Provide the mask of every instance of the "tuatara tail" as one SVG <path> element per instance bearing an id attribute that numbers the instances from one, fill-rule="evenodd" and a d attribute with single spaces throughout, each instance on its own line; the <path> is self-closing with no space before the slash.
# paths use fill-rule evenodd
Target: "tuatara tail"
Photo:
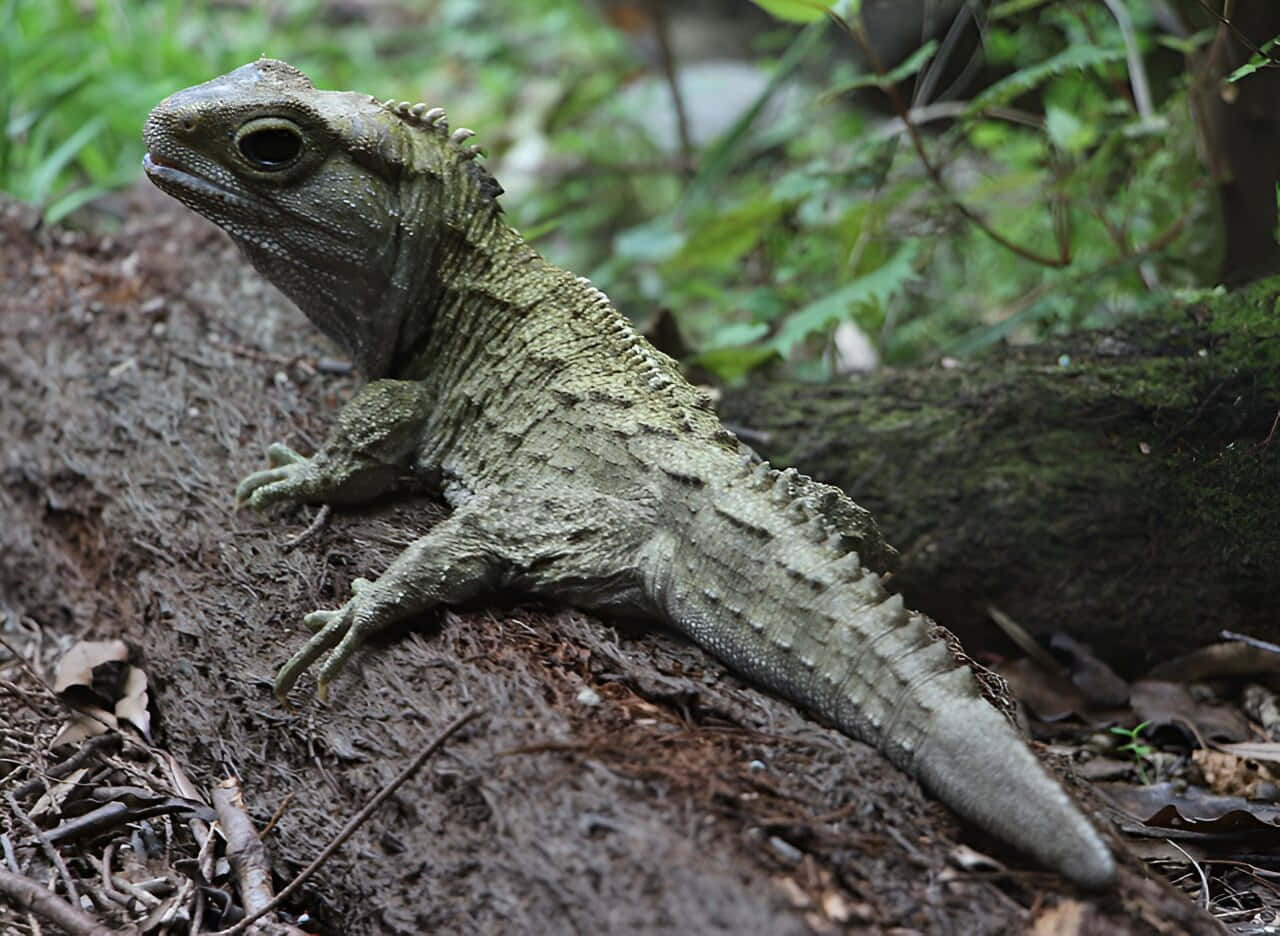
<path id="1" fill-rule="evenodd" d="M 846 523 L 861 510 L 837 490 L 790 472 L 780 473 L 759 465 L 743 470 L 732 483 L 698 491 L 703 506 L 691 509 L 684 537 L 650 545 L 648 593 L 676 626 L 745 677 L 799 704 L 847 734 L 878 747 L 888 759 L 961 816 L 1084 886 L 1103 887 L 1115 877 L 1115 860 L 1095 828 L 1034 755 L 1009 720 L 983 698 L 977 679 L 950 651 L 927 617 L 905 609 L 900 596 L 891 595 L 848 547 L 861 539 L 870 550 L 879 545 L 873 526 Z"/>

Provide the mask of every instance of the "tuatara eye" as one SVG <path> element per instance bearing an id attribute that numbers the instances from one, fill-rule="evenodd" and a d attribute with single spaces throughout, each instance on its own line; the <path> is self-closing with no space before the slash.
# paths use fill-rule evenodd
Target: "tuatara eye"
<path id="1" fill-rule="evenodd" d="M 292 128 L 280 126 L 269 126 L 243 133 L 237 139 L 237 145 L 242 156 L 255 168 L 266 171 L 277 171 L 289 167 L 302 154 L 303 142 L 298 132 Z"/>

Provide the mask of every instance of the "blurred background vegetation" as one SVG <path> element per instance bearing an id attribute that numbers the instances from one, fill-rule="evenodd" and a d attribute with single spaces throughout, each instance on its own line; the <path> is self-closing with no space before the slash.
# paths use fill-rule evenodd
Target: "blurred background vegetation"
<path id="1" fill-rule="evenodd" d="M 120 225 L 127 200 L 110 194 L 138 181 L 145 112 L 165 95 L 264 55 L 289 60 L 322 86 L 442 104 L 455 123 L 479 130 L 511 221 L 555 261 L 588 275 L 667 349 L 720 379 L 735 380 L 768 365 L 806 376 L 970 354 L 1001 340 L 1040 340 L 1066 329 L 1110 323 L 1191 291 L 1274 271 L 1279 90 L 1272 58 L 1278 4 L 1263 0 L 1107 0 L 872 0 L 838 3 L 834 19 L 815 0 L 510 0 L 281 0 L 260 4 L 190 0 L 0 0 L 0 188 L 40 207 L 46 224 Z M 1232 154 L 1250 153 L 1250 188 L 1230 194 L 1248 175 Z"/>

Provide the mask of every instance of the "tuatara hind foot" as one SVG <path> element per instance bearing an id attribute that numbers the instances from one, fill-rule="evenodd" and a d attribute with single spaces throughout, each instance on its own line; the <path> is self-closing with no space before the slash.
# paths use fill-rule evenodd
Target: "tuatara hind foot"
<path id="1" fill-rule="evenodd" d="M 374 584 L 365 578 L 356 578 L 351 585 L 353 597 L 337 610 L 316 610 L 305 616 L 304 625 L 313 631 L 312 635 L 278 671 L 273 687 L 274 694 L 279 701 L 285 702 L 290 691 L 297 681 L 319 658 L 328 653 L 328 657 L 320 667 L 317 682 L 317 696 L 327 700 L 328 688 L 353 653 L 377 627 L 374 616 L 368 612 L 361 614 L 361 596 Z"/>

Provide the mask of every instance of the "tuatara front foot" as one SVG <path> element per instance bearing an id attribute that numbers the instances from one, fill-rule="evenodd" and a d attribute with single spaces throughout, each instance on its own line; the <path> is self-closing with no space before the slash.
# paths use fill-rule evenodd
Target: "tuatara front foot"
<path id="1" fill-rule="evenodd" d="M 256 510 L 262 510 L 274 504 L 295 502 L 306 499 L 317 487 L 311 459 L 280 443 L 270 445 L 267 451 L 269 468 L 253 472 L 242 479 L 235 489 L 235 499 L 237 506 L 247 506 Z"/>

